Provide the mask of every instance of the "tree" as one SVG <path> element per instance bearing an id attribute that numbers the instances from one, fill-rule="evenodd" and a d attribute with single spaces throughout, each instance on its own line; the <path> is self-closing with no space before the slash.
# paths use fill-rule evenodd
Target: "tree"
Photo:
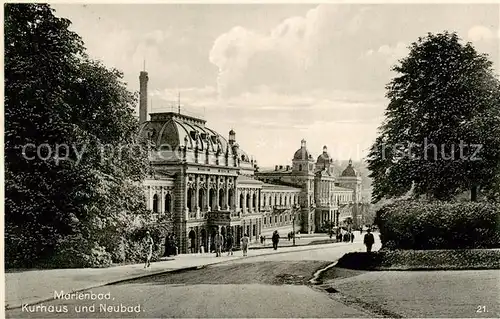
<path id="1" fill-rule="evenodd" d="M 139 124 L 132 113 L 137 98 L 125 88 L 120 71 L 111 70 L 87 57 L 82 41 L 78 35 L 68 30 L 71 21 L 56 16 L 50 6 L 45 4 L 6 4 L 5 9 L 5 120 L 5 235 L 7 267 L 32 267 L 49 263 L 53 266 L 85 266 L 108 262 L 114 248 L 104 234 L 112 233 L 117 236 L 126 234 L 129 221 L 135 219 L 134 214 L 141 216 L 141 223 L 146 223 L 148 218 L 141 183 L 148 167 L 146 153 L 139 147 L 144 144 L 136 139 Z M 101 260 L 96 262 L 91 259 L 100 253 Z"/>
<path id="2" fill-rule="evenodd" d="M 399 74 L 386 86 L 389 103 L 385 113 L 385 120 L 379 129 L 379 134 L 369 153 L 368 164 L 373 182 L 373 201 L 376 202 L 382 199 L 401 196 L 411 191 L 416 196 L 424 195 L 432 199 L 447 200 L 462 192 L 470 190 L 472 200 L 477 200 L 477 190 L 491 191 L 498 182 L 500 163 L 500 87 L 499 82 L 493 71 L 491 62 L 486 55 L 478 53 L 470 43 L 462 44 L 456 33 L 445 32 L 440 34 L 429 34 L 411 45 L 409 55 L 392 68 Z"/>

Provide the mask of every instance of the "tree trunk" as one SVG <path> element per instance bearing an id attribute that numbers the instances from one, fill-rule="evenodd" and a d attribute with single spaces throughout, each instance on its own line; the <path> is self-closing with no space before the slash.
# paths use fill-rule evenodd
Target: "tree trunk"
<path id="1" fill-rule="evenodd" d="M 478 187 L 474 185 L 474 186 L 471 187 L 471 200 L 472 202 L 476 202 L 477 200 L 477 195 Z"/>

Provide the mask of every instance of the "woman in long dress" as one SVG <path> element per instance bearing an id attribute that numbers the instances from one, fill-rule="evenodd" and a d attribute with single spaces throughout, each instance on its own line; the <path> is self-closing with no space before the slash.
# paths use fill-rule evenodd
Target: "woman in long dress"
<path id="1" fill-rule="evenodd" d="M 241 244 L 243 255 L 243 256 L 247 256 L 248 246 L 249 242 L 249 238 L 248 237 L 245 233 L 241 240 Z"/>
<path id="2" fill-rule="evenodd" d="M 154 243 L 149 231 L 147 231 L 146 234 L 145 242 L 145 246 L 146 260 L 144 268 L 150 267 L 150 263 L 152 256 L 153 251 L 153 247 Z"/>

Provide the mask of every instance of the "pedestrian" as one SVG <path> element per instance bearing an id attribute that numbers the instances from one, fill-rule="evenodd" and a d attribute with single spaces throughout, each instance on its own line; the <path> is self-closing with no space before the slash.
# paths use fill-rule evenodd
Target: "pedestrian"
<path id="1" fill-rule="evenodd" d="M 371 231 L 369 227 L 367 230 L 367 232 L 364 237 L 364 244 L 366 245 L 367 251 L 367 252 L 371 252 L 372 247 L 374 243 L 374 237 L 372 233 L 371 235 Z"/>
<path id="2" fill-rule="evenodd" d="M 350 239 L 351 243 L 353 243 L 354 237 L 354 232 L 351 232 L 350 235 Z"/>
<path id="3" fill-rule="evenodd" d="M 217 232 L 214 238 L 214 242 L 216 251 L 216 257 L 220 257 L 221 256 L 221 252 L 223 244 L 224 244 L 224 240 L 223 236 L 219 233 L 219 230 L 217 230 Z"/>
<path id="4" fill-rule="evenodd" d="M 145 244 L 145 248 L 146 260 L 144 268 L 150 267 L 150 263 L 152 256 L 154 242 L 151 236 L 149 231 L 146 231 Z"/>
<path id="5" fill-rule="evenodd" d="M 246 233 L 245 233 L 243 237 L 241 239 L 241 244 L 243 255 L 243 256 L 247 256 L 248 247 L 249 241 L 249 239 Z"/>
<path id="6" fill-rule="evenodd" d="M 278 232 L 279 231 L 275 230 L 272 237 L 273 247 L 274 250 L 277 250 L 280 237 Z"/>
<path id="7" fill-rule="evenodd" d="M 227 237 L 226 243 L 227 247 L 227 255 L 233 255 L 233 238 L 232 234 L 229 234 Z"/>
<path id="8" fill-rule="evenodd" d="M 171 242 L 171 238 L 170 234 L 168 235 L 167 235 L 165 243 L 165 256 L 168 257 L 170 256 L 171 252 L 171 247 L 170 249 Z"/>

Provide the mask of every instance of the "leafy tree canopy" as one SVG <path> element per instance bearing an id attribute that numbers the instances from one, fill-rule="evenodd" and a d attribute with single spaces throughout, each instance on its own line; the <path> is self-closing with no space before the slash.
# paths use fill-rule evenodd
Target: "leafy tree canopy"
<path id="1" fill-rule="evenodd" d="M 500 84 L 492 68 L 492 63 L 486 55 L 478 53 L 470 43 L 462 44 L 456 33 L 445 32 L 438 34 L 429 34 L 411 45 L 409 54 L 392 69 L 399 74 L 386 86 L 389 103 L 385 112 L 385 120 L 379 130 L 379 134 L 369 153 L 368 164 L 373 182 L 373 198 L 375 202 L 384 198 L 399 197 L 410 192 L 416 196 L 425 195 L 430 198 L 445 200 L 470 189 L 474 201 L 477 188 L 494 195 L 497 189 L 500 166 Z"/>
<path id="2" fill-rule="evenodd" d="M 71 21 L 54 16 L 54 10 L 45 4 L 6 4 L 5 9 L 5 196 L 5 229 L 7 266 L 35 266 L 50 259 L 69 238 L 76 241 L 82 250 L 95 248 L 103 243 L 98 234 L 111 227 L 117 232 L 123 232 L 129 212 L 145 213 L 144 196 L 141 185 L 147 169 L 147 154 L 137 147 L 140 143 L 134 139 L 139 125 L 133 113 L 137 97 L 126 89 L 121 73 L 87 57 L 81 37 L 68 29 Z"/>

